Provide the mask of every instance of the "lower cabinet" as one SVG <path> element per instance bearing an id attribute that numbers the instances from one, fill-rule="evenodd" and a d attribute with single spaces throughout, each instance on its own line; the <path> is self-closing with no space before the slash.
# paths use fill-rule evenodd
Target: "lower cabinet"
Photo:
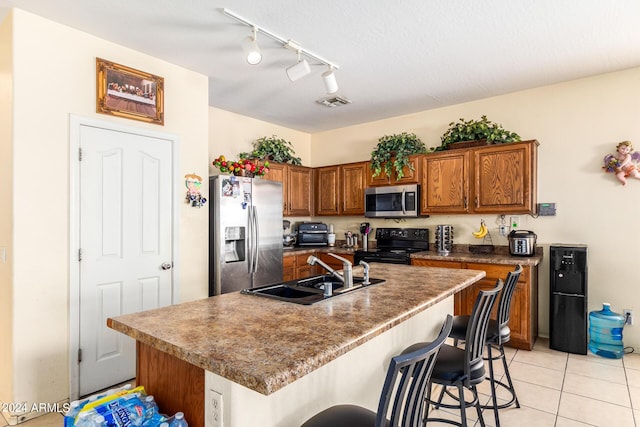
<path id="1" fill-rule="evenodd" d="M 342 262 L 324 252 L 319 253 L 291 254 L 285 254 L 283 257 L 283 281 L 288 281 L 317 275 L 326 273 L 325 269 L 318 265 L 312 266 L 307 263 L 307 259 L 311 255 L 317 256 L 320 260 L 334 269 L 338 270 L 342 270 L 343 268 Z M 339 253 L 338 255 L 348 260 L 353 264 L 354 260 L 354 254 L 345 254 Z"/>
<path id="2" fill-rule="evenodd" d="M 532 350 L 537 335 L 538 319 L 538 287 L 537 266 L 523 265 L 523 270 L 513 295 L 510 314 L 510 320 L 511 338 L 508 345 L 515 348 Z M 413 259 L 411 264 L 419 266 L 481 270 L 486 272 L 486 276 L 475 284 L 457 293 L 454 297 L 454 315 L 466 315 L 470 314 L 479 291 L 494 288 L 498 279 L 505 279 L 509 271 L 515 270 L 515 265 L 433 260 L 419 259 Z M 496 319 L 496 309 L 494 308 L 492 317 Z"/>
<path id="3" fill-rule="evenodd" d="M 316 266 L 312 266 L 307 263 L 307 258 L 311 255 L 318 255 L 316 254 L 305 253 L 305 254 L 288 254 L 283 256 L 283 281 L 286 281 L 313 276 L 317 274 L 317 270 Z"/>
<path id="4" fill-rule="evenodd" d="M 327 253 L 319 253 L 319 259 L 328 265 L 332 268 L 336 270 L 343 270 L 343 265 L 341 261 L 331 256 Z M 348 260 L 353 264 L 354 262 L 354 254 L 335 254 Z"/>

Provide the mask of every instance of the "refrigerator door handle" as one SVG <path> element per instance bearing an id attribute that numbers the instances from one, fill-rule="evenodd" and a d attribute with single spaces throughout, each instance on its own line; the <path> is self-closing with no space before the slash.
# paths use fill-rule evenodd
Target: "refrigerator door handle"
<path id="1" fill-rule="evenodd" d="M 247 227 L 248 231 L 247 242 L 247 269 L 249 274 L 253 273 L 253 233 L 254 235 L 253 226 L 252 208 L 253 207 L 249 206 L 248 215 L 248 223 Z"/>
<path id="2" fill-rule="evenodd" d="M 259 234 L 260 234 L 258 218 L 257 208 L 255 205 L 253 208 L 253 220 L 254 224 L 253 229 L 254 232 L 253 237 L 254 243 L 253 248 L 254 246 L 254 251 L 253 264 L 254 262 L 253 270 L 254 274 L 257 271 L 259 258 Z"/>

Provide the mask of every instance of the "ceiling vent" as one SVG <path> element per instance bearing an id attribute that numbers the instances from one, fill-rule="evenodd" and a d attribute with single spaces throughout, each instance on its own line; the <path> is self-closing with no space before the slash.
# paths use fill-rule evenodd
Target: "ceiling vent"
<path id="1" fill-rule="evenodd" d="M 351 103 L 352 101 L 346 98 L 338 96 L 333 96 L 331 97 L 322 98 L 317 100 L 316 101 L 316 102 L 327 107 L 335 107 L 343 105 L 347 105 Z"/>

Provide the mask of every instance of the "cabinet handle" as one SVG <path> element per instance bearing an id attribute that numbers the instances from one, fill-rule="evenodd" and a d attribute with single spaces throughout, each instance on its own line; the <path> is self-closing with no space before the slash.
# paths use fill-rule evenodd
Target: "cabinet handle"
<path id="1" fill-rule="evenodd" d="M 479 206 L 479 202 L 477 196 L 475 198 L 475 207 L 478 208 Z"/>
<path id="2" fill-rule="evenodd" d="M 468 201 L 466 196 L 463 198 L 464 208 L 467 209 L 468 205 Z"/>

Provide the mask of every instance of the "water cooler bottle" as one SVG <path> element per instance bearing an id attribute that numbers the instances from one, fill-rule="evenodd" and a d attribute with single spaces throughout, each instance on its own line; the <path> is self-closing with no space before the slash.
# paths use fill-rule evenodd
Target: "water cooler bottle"
<path id="1" fill-rule="evenodd" d="M 578 354 L 587 354 L 587 266 L 587 247 L 583 245 L 551 245 L 550 253 L 550 348 L 566 352 Z"/>

